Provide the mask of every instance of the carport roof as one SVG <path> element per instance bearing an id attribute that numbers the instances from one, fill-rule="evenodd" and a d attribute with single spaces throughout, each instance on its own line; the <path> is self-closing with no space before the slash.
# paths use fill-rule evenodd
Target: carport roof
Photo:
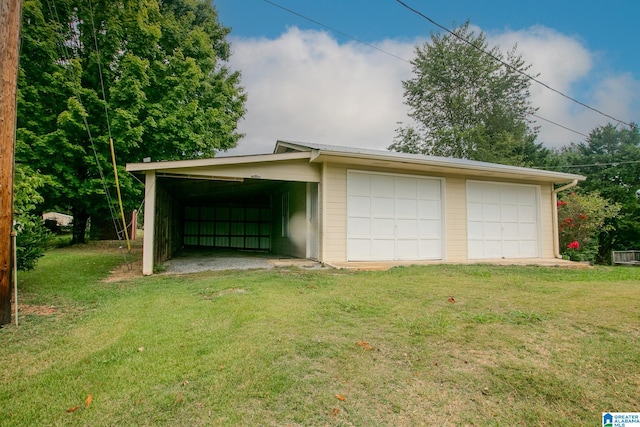
<path id="1" fill-rule="evenodd" d="M 277 141 L 273 154 L 266 154 L 189 160 L 134 163 L 127 164 L 126 171 L 141 173 L 148 171 L 169 171 L 173 169 L 196 168 L 269 162 L 309 159 L 309 163 L 331 163 L 354 164 L 372 167 L 398 168 L 415 171 L 426 170 L 443 173 L 455 173 L 481 177 L 540 181 L 544 182 L 563 183 L 574 181 L 584 181 L 586 177 L 579 175 L 546 170 L 513 166 L 462 159 L 440 157 L 351 147 L 288 141 Z"/>

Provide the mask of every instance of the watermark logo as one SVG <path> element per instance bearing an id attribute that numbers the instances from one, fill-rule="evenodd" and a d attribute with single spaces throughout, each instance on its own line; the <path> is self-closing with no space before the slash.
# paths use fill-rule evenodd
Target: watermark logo
<path id="1" fill-rule="evenodd" d="M 602 414 L 602 427 L 640 427 L 640 412 L 606 412 Z"/>

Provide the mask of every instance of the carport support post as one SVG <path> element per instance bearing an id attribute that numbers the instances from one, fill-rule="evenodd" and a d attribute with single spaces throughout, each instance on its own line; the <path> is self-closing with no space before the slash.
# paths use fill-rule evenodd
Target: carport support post
<path id="1" fill-rule="evenodd" d="M 154 264 L 154 255 L 155 215 L 156 193 L 156 176 L 155 171 L 150 171 L 146 173 L 145 180 L 145 199 L 144 222 L 143 255 L 143 275 L 149 275 L 153 274 Z"/>

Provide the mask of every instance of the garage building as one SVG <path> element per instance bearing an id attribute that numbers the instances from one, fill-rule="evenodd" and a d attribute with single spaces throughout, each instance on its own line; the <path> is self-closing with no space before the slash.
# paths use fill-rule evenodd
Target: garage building
<path id="1" fill-rule="evenodd" d="M 145 177 L 145 196 L 143 274 L 152 274 L 154 266 L 165 261 L 182 247 L 202 247 L 258 251 L 315 260 L 328 264 L 354 263 L 373 261 L 437 261 L 462 262 L 471 260 L 556 258 L 558 254 L 556 199 L 558 193 L 586 179 L 579 175 L 466 160 L 317 144 L 278 141 L 273 154 L 176 161 L 127 164 L 127 170 Z"/>

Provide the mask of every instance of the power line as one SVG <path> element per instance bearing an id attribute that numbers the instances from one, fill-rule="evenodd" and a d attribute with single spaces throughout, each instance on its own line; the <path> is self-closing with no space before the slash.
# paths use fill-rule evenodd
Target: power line
<path id="1" fill-rule="evenodd" d="M 358 39 L 355 37 L 338 30 L 292 10 L 271 1 L 267 0 L 262 0 L 265 2 L 280 9 L 304 19 L 317 25 L 327 29 L 337 34 L 338 34 L 362 44 L 393 57 L 404 62 L 411 64 L 411 61 L 405 59 L 392 53 L 382 49 L 376 46 Z"/>
<path id="2" fill-rule="evenodd" d="M 121 236 L 124 231 L 119 229 L 116 219 L 117 214 L 114 207 L 113 198 L 110 193 L 95 144 L 86 113 L 81 116 L 89 140 L 103 188 L 115 230 L 119 240 L 121 240 Z M 66 41 L 62 40 L 59 44 L 61 48 L 66 70 L 74 88 L 75 96 L 82 109 L 86 111 L 81 94 L 81 75 L 76 75 L 72 63 L 72 55 L 67 48 Z M 91 2 L 89 2 L 89 6 L 91 13 L 93 35 L 100 76 L 107 125 L 109 137 L 111 140 L 111 132 L 105 94 L 104 83 L 101 70 L 100 59 L 100 54 L 98 50 L 93 12 Z M 47 3 L 51 17 L 59 23 L 61 22 L 56 5 L 56 0 L 47 0 Z M 79 39 L 80 35 L 76 33 L 77 41 L 76 39 L 78 49 L 82 48 L 81 43 Z M 72 83 L 76 77 L 80 83 L 78 85 Z M 125 255 L 125 262 L 128 262 Z"/>
<path id="3" fill-rule="evenodd" d="M 585 167 L 594 167 L 615 166 L 629 164 L 636 164 L 640 163 L 640 160 L 635 160 L 631 161 L 620 161 L 601 163 L 584 164 L 574 165 L 566 165 L 547 167 L 550 169 L 580 168 Z"/>
<path id="4" fill-rule="evenodd" d="M 350 39 L 374 49 L 380 52 L 395 58 L 406 63 L 412 64 L 411 61 L 405 59 L 369 43 L 363 41 L 342 31 L 338 30 L 300 13 L 269 0 L 263 0 L 264 2 L 269 4 L 289 13 L 304 19 L 312 23 L 329 30 L 346 38 Z M 535 114 L 532 114 L 534 117 L 584 137 L 588 137 L 588 135 L 565 126 L 558 123 Z M 440 27 L 450 32 L 449 30 L 442 26 Z M 474 48 L 478 49 L 477 47 L 472 44 Z M 532 78 L 531 77 L 525 74 L 527 77 Z M 626 123 L 619 121 L 621 123 L 627 124 Z M 430 19 L 427 16 L 426 19 Z M 439 25 L 436 22 L 435 25 Z"/>
<path id="5" fill-rule="evenodd" d="M 400 4 L 409 10 L 429 21 L 434 25 L 450 34 L 479 51 L 489 56 L 511 70 L 515 71 L 527 78 L 556 93 L 584 107 L 624 125 L 631 127 L 631 124 L 607 114 L 576 99 L 554 88 L 521 70 L 505 62 L 491 53 L 484 50 L 440 24 L 421 12 L 409 6 L 401 0 L 395 0 Z"/>
<path id="6" fill-rule="evenodd" d="M 588 138 L 588 135 L 570 128 L 553 121 L 540 116 L 536 114 L 532 114 L 532 116 L 547 122 L 551 124 L 555 125 L 564 129 L 582 136 Z"/>

